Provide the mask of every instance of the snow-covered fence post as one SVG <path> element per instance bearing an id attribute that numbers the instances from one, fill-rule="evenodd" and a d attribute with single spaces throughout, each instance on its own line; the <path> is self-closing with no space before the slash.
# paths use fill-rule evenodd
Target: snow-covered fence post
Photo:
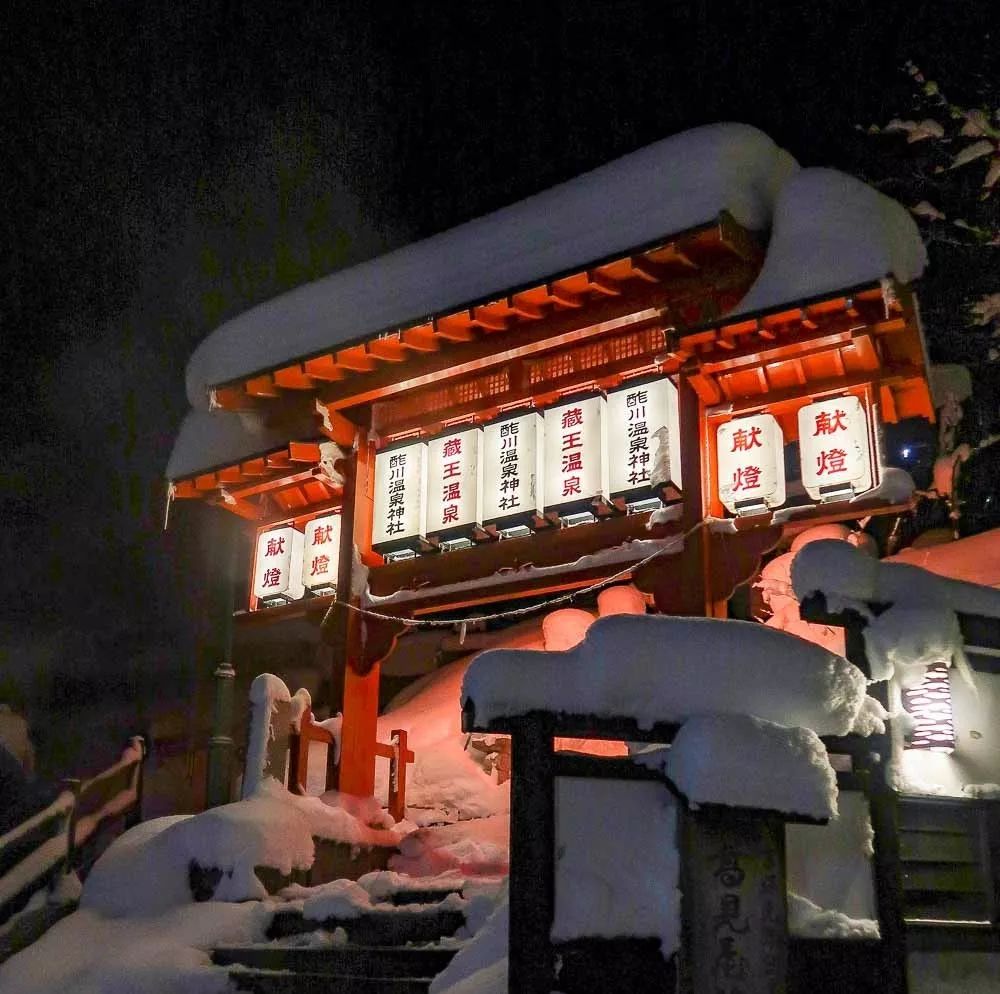
<path id="1" fill-rule="evenodd" d="M 285 785 L 292 731 L 292 711 L 291 694 L 283 681 L 273 674 L 265 673 L 257 676 L 251 684 L 250 693 L 251 714 L 249 726 L 248 743 L 242 790 L 243 799 L 251 797 L 264 778 L 271 777 Z"/>
<path id="2" fill-rule="evenodd" d="M 73 801 L 66 819 L 66 856 L 64 868 L 65 873 L 71 873 L 75 868 L 76 833 L 78 818 L 79 799 L 82 785 L 81 778 L 63 778 L 60 783 L 62 789 L 72 795 Z"/>
<path id="3" fill-rule="evenodd" d="M 235 671 L 229 662 L 223 662 L 214 670 L 215 693 L 212 734 L 209 740 L 208 764 L 206 790 L 206 807 L 213 807 L 228 803 L 231 799 L 232 767 L 234 744 L 232 733 L 234 710 Z"/>
<path id="4" fill-rule="evenodd" d="M 680 826 L 683 953 L 680 958 L 680 990 L 686 994 L 712 991 L 751 994 L 778 994 L 786 989 L 788 950 L 787 905 L 783 816 L 770 812 L 705 804 L 697 812 L 682 806 L 679 812 Z"/>

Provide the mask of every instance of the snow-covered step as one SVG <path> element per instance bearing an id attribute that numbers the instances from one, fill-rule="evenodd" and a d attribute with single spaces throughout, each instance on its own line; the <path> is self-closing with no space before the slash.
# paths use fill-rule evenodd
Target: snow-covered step
<path id="1" fill-rule="evenodd" d="M 352 917 L 332 917 L 319 921 L 305 918 L 299 910 L 280 910 L 275 913 L 267 934 L 270 940 L 322 930 L 331 932 L 339 928 L 346 933 L 348 944 L 364 946 L 388 946 L 433 942 L 443 937 L 451 936 L 465 924 L 465 915 L 460 911 L 443 908 L 420 906 L 420 910 L 409 911 L 404 908 L 390 912 L 371 911 Z"/>
<path id="2" fill-rule="evenodd" d="M 455 955 L 458 947 L 446 948 L 438 946 L 369 946 L 347 945 L 324 947 L 294 947 L 271 944 L 257 944 L 248 946 L 216 948 L 211 957 L 216 965 L 234 966 L 238 965 L 259 970 L 288 971 L 305 974 L 348 975 L 358 977 L 381 977 L 429 978 L 442 971 Z"/>
<path id="3" fill-rule="evenodd" d="M 231 982 L 237 990 L 254 992 L 258 994 L 426 994 L 432 978 L 413 978 L 337 976 L 324 973 L 313 974 L 284 971 L 247 971 L 237 970 L 230 973 Z"/>

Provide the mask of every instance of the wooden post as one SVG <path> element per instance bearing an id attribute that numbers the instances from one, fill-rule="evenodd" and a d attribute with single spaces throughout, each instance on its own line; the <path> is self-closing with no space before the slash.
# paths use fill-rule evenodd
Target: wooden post
<path id="1" fill-rule="evenodd" d="M 512 755 L 509 899 L 509 994 L 549 994 L 554 984 L 554 957 L 551 940 L 555 903 L 554 878 L 555 848 L 555 798 L 553 736 L 550 715 L 534 713 L 519 720 L 517 729 L 512 736 Z"/>
<path id="2" fill-rule="evenodd" d="M 898 796 L 887 780 L 892 754 L 892 740 L 887 720 L 885 734 L 868 736 L 867 750 L 860 760 L 866 773 L 865 781 L 873 833 L 873 864 L 876 905 L 881 936 L 882 972 L 888 989 L 905 994 L 908 989 L 905 921 L 899 834 Z M 863 633 L 868 621 L 855 610 L 843 611 L 846 657 L 869 677 L 871 672 L 866 653 Z M 883 681 L 870 685 L 869 693 L 889 710 L 887 683 Z"/>
<path id="3" fill-rule="evenodd" d="M 697 811 L 679 808 L 682 887 L 682 946 L 679 979 L 683 994 L 785 994 L 788 948 L 787 909 L 784 844 L 784 821 L 775 813 L 706 805 Z"/>
<path id="4" fill-rule="evenodd" d="M 63 789 L 71 792 L 73 796 L 73 803 L 66 820 L 66 857 L 64 872 L 67 874 L 75 870 L 76 850 L 76 829 L 78 818 L 78 811 L 82 782 L 79 778 L 65 778 L 60 782 Z"/>
<path id="5" fill-rule="evenodd" d="M 706 471 L 702 461 L 707 457 L 703 433 L 701 402 L 689 379 L 690 370 L 682 370 L 678 380 L 678 412 L 680 438 L 698 440 L 698 444 L 688 444 L 681 447 L 681 479 L 683 498 L 682 524 L 686 532 L 703 520 L 706 511 L 704 490 Z M 717 607 L 711 599 L 709 578 L 711 571 L 710 541 L 702 528 L 687 536 L 683 553 L 685 569 L 686 613 L 711 617 L 717 613 Z M 660 570 L 671 570 L 671 566 L 663 564 Z"/>
<path id="6" fill-rule="evenodd" d="M 360 796 L 373 796 L 374 790 L 380 667 L 377 662 L 367 668 L 364 659 L 364 622 L 358 614 L 346 607 L 339 607 L 333 620 L 334 682 L 342 672 L 343 699 L 342 704 L 343 719 L 340 761 L 337 780 L 338 790 Z M 369 547 L 373 500 L 370 483 L 370 454 L 366 431 L 359 429 L 354 451 L 346 462 L 341 534 L 340 561 L 336 599 L 341 604 L 359 606 L 360 599 L 353 590 L 354 556 Z"/>
<path id="7" fill-rule="evenodd" d="M 396 822 L 403 820 L 405 814 L 407 767 L 415 758 L 413 752 L 407 748 L 407 731 L 402 729 L 394 729 L 391 733 L 392 756 L 390 760 L 388 808 L 390 814 Z"/>
<path id="8" fill-rule="evenodd" d="M 135 804 L 129 810 L 124 819 L 124 828 L 127 830 L 142 822 L 142 811 L 144 787 L 144 767 L 147 756 L 146 740 L 141 736 L 135 736 L 130 739 L 130 744 L 140 750 L 141 756 L 135 765 L 132 782 L 136 797 Z"/>

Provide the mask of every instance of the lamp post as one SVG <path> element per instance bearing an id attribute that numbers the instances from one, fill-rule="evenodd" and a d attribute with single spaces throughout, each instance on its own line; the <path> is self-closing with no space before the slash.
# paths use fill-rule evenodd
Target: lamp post
<path id="1" fill-rule="evenodd" d="M 229 660 L 232 652 L 233 591 L 239 556 L 239 535 L 235 528 L 222 541 L 227 553 L 222 556 L 227 565 L 222 582 L 221 644 L 223 659 L 213 672 L 214 686 L 213 720 L 208 746 L 206 786 L 206 808 L 217 806 L 231 802 L 232 768 L 234 752 L 233 726 L 236 672 Z"/>

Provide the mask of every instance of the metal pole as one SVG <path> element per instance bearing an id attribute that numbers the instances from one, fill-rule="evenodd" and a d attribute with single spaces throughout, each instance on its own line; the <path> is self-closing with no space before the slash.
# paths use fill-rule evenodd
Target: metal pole
<path id="1" fill-rule="evenodd" d="M 214 670 L 215 694 L 212 733 L 209 743 L 206 796 L 206 807 L 217 806 L 231 802 L 232 767 L 234 740 L 232 736 L 234 708 L 235 670 L 229 662 L 223 662 Z"/>
<path id="2" fill-rule="evenodd" d="M 238 573 L 240 545 L 238 531 L 233 527 L 226 538 L 227 550 L 225 575 L 222 581 L 221 643 L 224 661 L 220 663 L 213 673 L 215 685 L 212 733 L 209 741 L 206 786 L 206 808 L 227 804 L 232 800 L 232 767 L 234 751 L 233 726 L 234 720 L 235 671 L 230 661 L 232 653 L 234 587 Z"/>

